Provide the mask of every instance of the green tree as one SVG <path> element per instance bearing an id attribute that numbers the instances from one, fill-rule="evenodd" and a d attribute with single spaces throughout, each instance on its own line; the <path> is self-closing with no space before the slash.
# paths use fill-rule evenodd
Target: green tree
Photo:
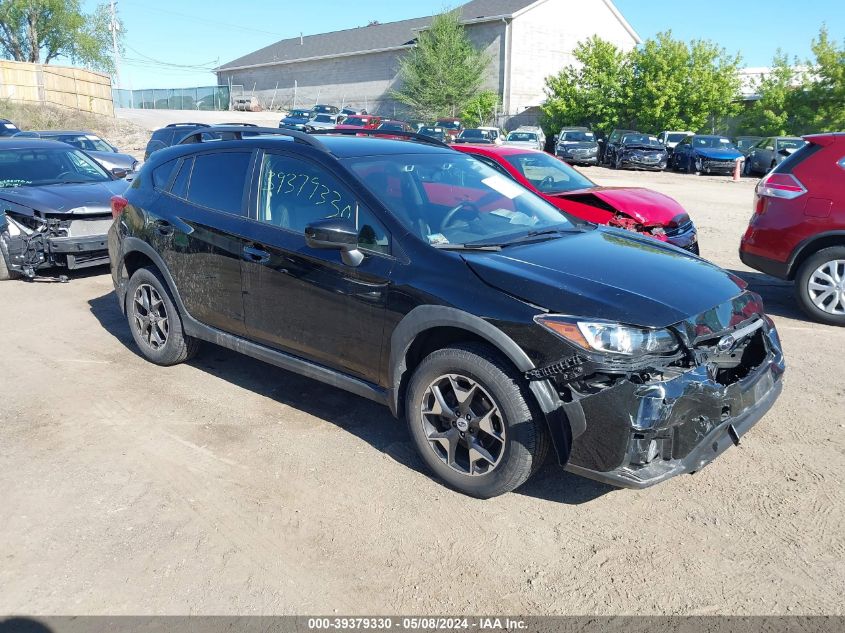
<path id="1" fill-rule="evenodd" d="M 434 17 L 429 28 L 421 32 L 416 45 L 400 62 L 399 74 L 401 81 L 400 88 L 391 92 L 394 98 L 410 107 L 419 118 L 432 119 L 442 116 L 457 116 L 480 90 L 489 58 L 473 46 L 460 22 L 460 16 L 456 11 L 450 11 Z"/>
<path id="2" fill-rule="evenodd" d="M 763 136 L 779 136 L 792 134 L 799 131 L 795 128 L 800 125 L 796 120 L 796 110 L 803 88 L 800 82 L 799 74 L 796 69 L 797 63 L 791 63 L 787 55 L 779 49 L 772 62 L 771 72 L 755 83 L 754 89 L 759 99 L 746 109 L 742 116 L 742 124 L 744 129 L 753 134 Z"/>
<path id="3" fill-rule="evenodd" d="M 845 130 L 845 40 L 841 45 L 830 38 L 827 28 L 823 26 L 820 30 L 818 38 L 813 40 L 812 49 L 815 59 L 809 63 L 811 70 L 810 82 L 806 89 L 806 97 L 812 106 L 814 114 L 812 121 L 813 128 L 818 131 L 836 131 Z"/>
<path id="4" fill-rule="evenodd" d="M 557 74 L 546 79 L 546 102 L 542 107 L 544 127 L 549 134 L 557 133 L 564 125 L 588 125 L 597 131 L 608 132 L 626 121 L 631 75 L 630 57 L 613 44 L 595 36 L 578 44 L 573 52 L 577 64 L 566 67 Z"/>
<path id="5" fill-rule="evenodd" d="M 486 90 L 480 92 L 468 101 L 460 113 L 460 118 L 466 127 L 478 127 L 484 125 L 492 125 L 496 114 L 501 108 L 501 103 L 498 94 L 495 92 Z"/>
<path id="6" fill-rule="evenodd" d="M 632 123 L 640 129 L 652 131 L 675 130 L 708 131 L 722 126 L 726 118 L 737 113 L 740 83 L 738 75 L 740 56 L 729 56 L 720 46 L 705 40 L 697 40 L 688 44 L 673 38 L 670 31 L 657 35 L 631 54 L 634 71 L 630 103 Z"/>
<path id="7" fill-rule="evenodd" d="M 113 72 L 112 46 L 109 7 L 101 4 L 90 14 L 82 12 L 80 0 L 0 0 L 0 50 L 4 56 L 17 61 L 48 64 L 58 57 L 64 57 L 75 63 L 106 72 Z"/>

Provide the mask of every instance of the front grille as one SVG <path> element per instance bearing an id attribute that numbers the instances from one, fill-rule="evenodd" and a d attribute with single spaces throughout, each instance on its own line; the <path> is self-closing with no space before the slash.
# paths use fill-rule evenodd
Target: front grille
<path id="1" fill-rule="evenodd" d="M 708 169 L 722 171 L 730 171 L 734 169 L 735 165 L 735 160 L 721 160 L 711 159 L 703 161 L 703 165 L 704 169 Z"/>

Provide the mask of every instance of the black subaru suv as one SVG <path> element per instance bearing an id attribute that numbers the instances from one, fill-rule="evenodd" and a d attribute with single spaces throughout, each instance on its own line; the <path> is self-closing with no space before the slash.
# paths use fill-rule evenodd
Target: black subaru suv
<path id="1" fill-rule="evenodd" d="M 377 138 L 377 132 L 310 134 L 257 128 L 250 137 L 203 143 L 201 130 L 178 146 L 155 152 L 123 197 L 115 197 L 109 243 L 115 292 L 137 346 L 146 358 L 163 366 L 181 362 L 196 354 L 202 340 L 215 343 L 384 404 L 408 422 L 411 438 L 429 469 L 454 488 L 477 497 L 490 497 L 517 488 L 540 466 L 550 446 L 559 462 L 575 473 L 625 487 L 646 487 L 677 474 L 697 471 L 730 446 L 765 414 L 781 391 L 784 362 L 774 323 L 764 314 L 760 299 L 733 275 L 681 249 L 621 230 L 596 226 L 562 215 L 556 208 L 479 161 L 428 138 L 409 133 L 390 133 L 395 139 Z"/>

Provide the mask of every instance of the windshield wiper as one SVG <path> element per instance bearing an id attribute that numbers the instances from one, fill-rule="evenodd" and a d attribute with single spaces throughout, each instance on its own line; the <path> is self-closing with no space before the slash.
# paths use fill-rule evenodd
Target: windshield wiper
<path id="1" fill-rule="evenodd" d="M 485 244 L 481 245 L 473 244 L 440 244 L 436 245 L 431 245 L 435 248 L 440 250 L 455 251 L 501 251 L 502 245 L 498 244 Z"/>

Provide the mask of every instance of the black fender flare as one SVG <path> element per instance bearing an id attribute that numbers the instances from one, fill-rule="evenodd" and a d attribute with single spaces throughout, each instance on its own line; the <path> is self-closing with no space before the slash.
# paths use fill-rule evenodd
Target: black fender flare
<path id="1" fill-rule="evenodd" d="M 125 257 L 134 252 L 138 252 L 148 257 L 158 269 L 164 279 L 173 298 L 177 305 L 184 325 L 188 324 L 183 322 L 193 320 L 185 307 L 169 269 L 160 255 L 150 244 L 139 238 L 135 237 L 125 237 L 123 240 L 123 248 L 120 266 L 120 278 L 126 278 L 127 282 L 129 277 L 125 275 Z M 125 295 L 121 299 L 122 307 L 125 313 Z"/>
<path id="2" fill-rule="evenodd" d="M 535 365 L 520 347 L 501 330 L 482 318 L 451 307 L 432 305 L 417 306 L 405 316 L 394 330 L 390 338 L 389 373 L 390 384 L 388 403 L 394 416 L 400 417 L 399 399 L 402 382 L 407 370 L 406 358 L 408 350 L 419 335 L 428 330 L 439 327 L 451 327 L 465 330 L 487 341 L 508 358 L 521 373 L 536 369 Z M 529 387 L 546 419 L 555 450 L 561 465 L 568 460 L 572 439 L 587 429 L 582 408 L 565 408 L 553 384 L 547 380 L 529 381 Z"/>
<path id="3" fill-rule="evenodd" d="M 788 279 L 793 280 L 797 273 L 797 262 L 805 258 L 804 255 L 808 250 L 821 250 L 819 249 L 813 249 L 814 244 L 822 240 L 829 238 L 841 238 L 845 244 L 845 231 L 841 230 L 834 230 L 817 234 L 803 240 L 794 250 L 788 261 Z"/>

